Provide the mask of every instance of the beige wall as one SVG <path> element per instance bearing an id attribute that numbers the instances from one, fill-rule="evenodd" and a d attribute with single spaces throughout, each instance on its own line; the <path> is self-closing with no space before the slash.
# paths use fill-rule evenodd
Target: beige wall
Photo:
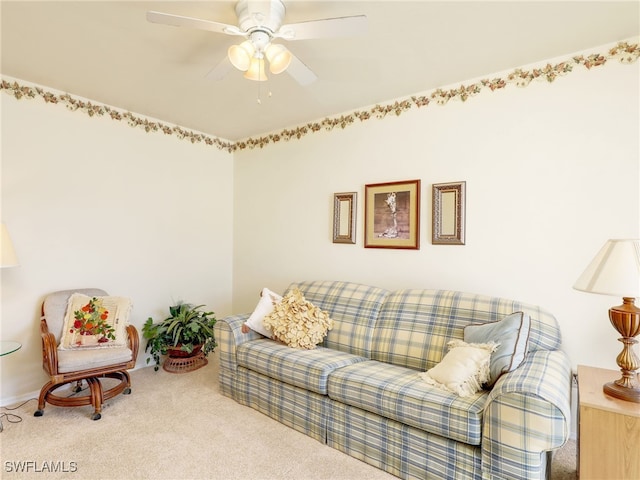
<path id="1" fill-rule="evenodd" d="M 2 392 L 0 404 L 5 405 L 12 399 L 29 396 L 47 381 L 42 368 L 39 328 L 39 306 L 44 295 L 55 290 L 83 287 L 102 287 L 111 294 L 129 296 L 133 301 L 132 322 L 140 329 L 147 317 L 164 318 L 168 313 L 167 307 L 177 300 L 207 305 L 220 316 L 231 312 L 233 156 L 210 146 L 198 145 L 159 133 L 150 133 L 107 118 L 90 118 L 81 112 L 72 112 L 61 105 L 49 105 L 40 100 L 16 99 L 2 92 L 2 221 L 7 224 L 20 262 L 19 267 L 2 269 L 1 339 L 22 341 L 22 350 L 0 359 Z M 144 367 L 146 357 L 142 351 L 137 364 Z"/>
<path id="2" fill-rule="evenodd" d="M 564 344 L 574 365 L 585 364 L 617 369 L 615 358 L 622 347 L 606 316 L 609 307 L 621 303 L 621 299 L 578 292 L 571 287 L 607 238 L 640 237 L 639 67 L 613 63 L 591 71 L 581 68 L 549 85 L 546 81 L 534 82 L 524 89 L 512 86 L 502 91 L 482 93 L 464 103 L 457 101 L 356 124 L 345 129 L 312 134 L 299 141 L 283 142 L 258 150 L 235 154 L 234 311 L 249 311 L 254 307 L 259 289 L 265 286 L 280 292 L 292 281 L 307 279 L 344 279 L 391 288 L 444 288 L 501 296 L 542 305 L 556 315 L 563 330 Z M 363 249 L 364 184 L 413 179 L 422 180 L 421 249 L 416 251 Z M 431 184 L 452 181 L 467 181 L 466 246 L 431 245 Z M 333 193 L 358 191 L 357 245 L 332 244 Z"/>
<path id="3" fill-rule="evenodd" d="M 22 265 L 1 271 L 1 338 L 22 340 L 24 349 L 1 359 L 2 406 L 30 395 L 43 385 L 38 324 L 40 300 L 51 290 L 94 285 L 134 300 L 133 323 L 140 327 L 148 316 L 163 317 L 168 304 L 177 299 L 206 304 L 220 316 L 251 310 L 263 285 L 281 291 L 292 281 L 304 279 L 344 279 L 393 288 L 445 288 L 502 296 L 543 305 L 557 316 L 563 330 L 565 347 L 574 363 L 614 368 L 620 345 L 605 313 L 619 299 L 574 291 L 571 286 L 607 238 L 640 237 L 639 66 L 611 63 L 591 71 L 581 68 L 551 84 L 537 81 L 526 88 L 513 87 L 442 106 L 435 105 L 346 127 L 231 155 L 213 147 L 146 132 L 106 118 L 94 118 L 37 100 L 19 100 L 0 93 L 2 121 L 2 219 L 8 226 Z M 363 249 L 364 184 L 415 179 L 422 180 L 421 248 L 416 251 Z M 438 182 L 467 181 L 467 242 L 466 246 L 431 245 L 431 185 Z M 332 244 L 333 193 L 357 190 L 357 245 Z M 145 366 L 145 354 L 140 355 L 138 366 Z"/>

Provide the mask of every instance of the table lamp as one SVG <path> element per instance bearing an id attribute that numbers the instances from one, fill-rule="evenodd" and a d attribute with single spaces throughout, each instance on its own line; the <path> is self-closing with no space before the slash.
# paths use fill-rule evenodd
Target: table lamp
<path id="1" fill-rule="evenodd" d="M 640 239 L 618 239 L 607 241 L 574 285 L 575 289 L 586 292 L 623 297 L 623 305 L 612 307 L 609 311 L 610 322 L 622 337 L 618 340 L 623 343 L 623 351 L 615 358 L 622 373 L 622 378 L 606 384 L 602 387 L 605 393 L 616 398 L 633 402 L 640 403 L 640 385 L 638 381 L 636 372 L 640 367 L 640 360 L 634 350 L 635 344 L 639 343 L 635 338 L 640 332 L 640 309 L 634 305 L 634 297 L 640 297 Z"/>
<path id="2" fill-rule="evenodd" d="M 0 268 L 17 266 L 19 263 L 10 237 L 7 229 L 4 223 L 0 223 Z"/>

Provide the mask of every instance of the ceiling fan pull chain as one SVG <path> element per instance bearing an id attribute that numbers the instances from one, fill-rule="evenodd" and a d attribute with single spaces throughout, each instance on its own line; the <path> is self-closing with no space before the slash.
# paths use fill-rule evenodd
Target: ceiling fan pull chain
<path id="1" fill-rule="evenodd" d="M 258 85 L 258 89 L 257 102 L 260 106 L 262 104 L 261 97 L 261 83 L 259 80 Z"/>
<path id="2" fill-rule="evenodd" d="M 262 104 L 261 95 L 261 85 L 259 82 L 258 87 L 257 103 L 260 105 Z M 272 97 L 272 91 L 269 90 L 267 94 L 267 97 L 270 98 Z"/>

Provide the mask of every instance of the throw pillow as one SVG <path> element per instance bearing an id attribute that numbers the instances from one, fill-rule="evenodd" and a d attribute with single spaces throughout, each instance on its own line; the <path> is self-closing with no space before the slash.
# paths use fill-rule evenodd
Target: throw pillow
<path id="1" fill-rule="evenodd" d="M 273 311 L 264 318 L 264 325 L 273 332 L 273 337 L 293 348 L 312 349 L 323 340 L 329 330 L 333 329 L 333 321 L 327 313 L 306 300 L 300 290 L 294 288 L 284 296 L 281 302 L 275 305 Z"/>
<path id="2" fill-rule="evenodd" d="M 101 348 L 110 347 L 121 347 L 126 345 L 126 327 L 132 304 L 129 298 L 110 296 L 91 297 L 78 293 L 74 293 L 69 299 L 65 316 L 63 334 L 59 346 L 60 350 Z"/>
<path id="3" fill-rule="evenodd" d="M 458 340 L 453 340 L 448 343 L 449 351 L 439 364 L 420 375 L 426 382 L 443 390 L 455 393 L 462 397 L 470 396 L 481 390 L 482 386 L 489 378 L 489 367 L 491 354 L 497 347 L 496 343 L 478 344 L 471 344 Z"/>
<path id="4" fill-rule="evenodd" d="M 530 316 L 523 312 L 515 312 L 496 322 L 466 326 L 464 330 L 464 341 L 472 343 L 485 343 L 491 341 L 499 343 L 499 347 L 492 356 L 490 368 L 490 378 L 486 386 L 492 386 L 502 374 L 515 370 L 524 360 L 527 352 L 529 335 L 531 325 Z"/>
<path id="5" fill-rule="evenodd" d="M 246 322 L 246 325 L 253 330 L 262 335 L 270 338 L 272 334 L 271 330 L 264 326 L 264 318 L 273 311 L 275 305 L 281 301 L 283 297 L 266 288 L 262 288 L 260 299 L 255 309 Z"/>

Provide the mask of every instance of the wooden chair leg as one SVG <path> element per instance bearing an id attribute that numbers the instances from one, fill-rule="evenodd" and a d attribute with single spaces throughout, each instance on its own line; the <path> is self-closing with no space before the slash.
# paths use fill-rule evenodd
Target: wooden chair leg
<path id="1" fill-rule="evenodd" d="M 38 405 L 38 409 L 34 412 L 34 416 L 38 417 L 43 415 L 46 402 L 45 401 L 47 395 L 51 387 L 55 385 L 55 383 L 51 381 L 47 382 L 42 388 L 39 396 Z"/>
<path id="2" fill-rule="evenodd" d="M 91 393 L 91 403 L 94 408 L 94 412 L 90 419 L 94 420 L 99 420 L 101 417 L 101 410 L 103 402 L 103 394 L 101 382 L 98 378 L 93 377 L 86 379 L 90 387 Z"/>
<path id="3" fill-rule="evenodd" d="M 131 393 L 131 380 L 130 375 L 128 371 L 124 370 L 124 371 L 119 372 L 124 378 L 123 382 L 126 382 L 125 387 L 122 393 L 125 395 L 127 395 Z"/>
<path id="4" fill-rule="evenodd" d="M 38 401 L 38 409 L 34 412 L 34 416 L 38 417 L 43 415 L 46 403 L 62 407 L 71 407 L 89 405 L 94 406 L 94 412 L 91 416 L 91 420 L 97 420 L 101 418 L 101 413 L 102 407 L 105 401 L 121 393 L 126 394 L 131 394 L 131 380 L 129 372 L 125 371 L 110 372 L 97 377 L 90 377 L 80 380 L 74 380 L 66 382 L 58 382 L 50 381 L 42 387 Z M 59 396 L 54 393 L 57 389 L 69 384 L 73 393 L 79 393 L 82 389 L 82 382 L 86 380 L 89 390 L 88 395 L 85 394 L 81 395 Z M 111 378 L 119 381 L 117 384 L 105 390 L 101 382 L 103 378 Z"/>

